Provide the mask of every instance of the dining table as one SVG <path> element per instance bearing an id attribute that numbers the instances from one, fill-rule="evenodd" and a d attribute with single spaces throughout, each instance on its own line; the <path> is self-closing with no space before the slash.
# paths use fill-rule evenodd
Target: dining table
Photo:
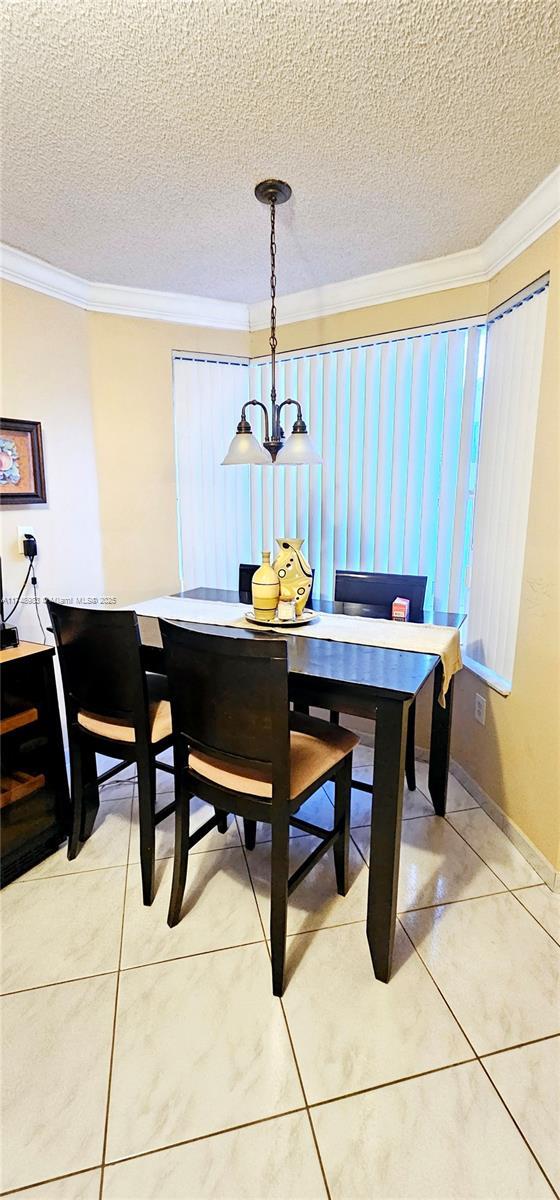
<path id="1" fill-rule="evenodd" d="M 311 627 L 305 637 L 290 634 L 287 629 L 264 632 L 266 637 L 282 637 L 287 643 L 290 700 L 297 710 L 312 706 L 355 717 L 375 719 L 375 746 L 366 931 L 375 977 L 386 983 L 390 980 L 396 923 L 408 710 L 426 683 L 433 679 L 428 776 L 428 787 L 435 814 L 445 816 L 453 703 L 453 677 L 448 681 L 444 705 L 441 701 L 444 668 L 440 655 L 314 636 Z M 140 604 L 138 618 L 145 670 L 164 673 L 163 652 L 158 619 L 153 615 L 142 615 Z M 368 606 L 319 599 L 308 602 L 315 612 L 357 617 L 379 616 Z M 217 588 L 200 587 L 178 593 L 175 597 L 198 600 L 216 604 L 239 603 L 239 593 Z M 458 629 L 465 618 L 463 614 L 425 610 L 422 623 Z M 183 623 L 190 628 L 205 631 L 209 626 L 188 620 Z M 223 626 L 222 633 L 231 635 L 231 628 Z M 254 636 L 263 637 L 262 629 L 256 629 Z"/>

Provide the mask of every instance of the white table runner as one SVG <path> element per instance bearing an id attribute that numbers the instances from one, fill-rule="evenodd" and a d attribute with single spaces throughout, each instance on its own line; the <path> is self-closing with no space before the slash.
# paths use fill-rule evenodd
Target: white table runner
<path id="1" fill-rule="evenodd" d="M 445 697 L 451 678 L 462 666 L 459 631 L 452 627 L 316 612 L 317 620 L 307 625 L 287 628 L 286 634 L 338 641 L 403 651 L 419 652 L 440 656 L 443 667 L 443 683 L 439 702 L 445 707 Z M 170 596 L 162 596 L 128 606 L 139 615 L 195 623 L 246 628 L 255 632 L 256 627 L 245 620 L 248 605 Z"/>

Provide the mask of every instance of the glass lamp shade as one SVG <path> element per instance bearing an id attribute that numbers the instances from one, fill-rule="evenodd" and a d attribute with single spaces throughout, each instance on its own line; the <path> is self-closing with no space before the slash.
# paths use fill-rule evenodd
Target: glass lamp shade
<path id="1" fill-rule="evenodd" d="M 234 435 L 222 465 L 271 465 L 272 461 L 270 454 L 258 441 L 252 433 L 239 433 Z"/>
<path id="2" fill-rule="evenodd" d="M 277 465 L 306 465 L 321 464 L 322 460 L 320 454 L 315 450 L 308 433 L 295 432 L 288 437 L 284 445 L 279 451 L 275 460 Z"/>

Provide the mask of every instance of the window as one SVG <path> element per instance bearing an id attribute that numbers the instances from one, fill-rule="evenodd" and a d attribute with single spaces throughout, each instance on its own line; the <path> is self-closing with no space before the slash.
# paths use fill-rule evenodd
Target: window
<path id="1" fill-rule="evenodd" d="M 467 638 L 464 663 L 504 694 L 511 692 L 517 635 L 525 544 L 526 538 L 548 293 L 545 279 L 526 293 L 518 296 L 490 317 L 488 327 L 480 448 L 473 535 L 472 571 Z"/>
<path id="2" fill-rule="evenodd" d="M 270 388 L 270 362 L 263 359 L 251 363 L 176 355 L 174 364 L 178 494 L 183 586 L 237 586 L 238 561 L 259 562 L 262 548 L 274 549 L 274 538 L 289 534 L 306 538 L 306 554 L 315 569 L 315 592 L 329 599 L 333 594 L 336 568 L 427 574 L 427 607 L 463 612 L 466 608 L 485 338 L 485 324 L 467 321 L 459 327 L 433 328 L 279 356 L 277 386 L 279 401 L 289 396 L 299 400 L 314 443 L 322 449 L 323 467 L 225 468 L 219 466 L 240 415 L 241 404 L 250 396 L 267 401 Z M 258 412 L 253 429 L 261 436 Z"/>

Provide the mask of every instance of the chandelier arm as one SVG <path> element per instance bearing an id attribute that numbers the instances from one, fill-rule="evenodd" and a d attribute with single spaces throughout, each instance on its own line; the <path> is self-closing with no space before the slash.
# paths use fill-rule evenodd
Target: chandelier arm
<path id="1" fill-rule="evenodd" d="M 238 432 L 250 432 L 250 426 L 246 417 L 246 409 L 250 406 L 257 406 L 261 408 L 264 414 L 264 421 L 265 435 L 263 441 L 265 444 L 269 439 L 269 420 L 268 411 L 265 405 L 261 402 L 253 399 L 245 403 L 242 408 L 240 426 L 248 426 L 248 429 L 242 428 L 240 430 L 238 426 Z"/>
<path id="2" fill-rule="evenodd" d="M 294 425 L 293 432 L 299 432 L 303 433 L 307 432 L 307 428 L 303 419 L 302 411 L 300 403 L 296 400 L 288 398 L 279 405 L 277 409 L 277 415 L 278 423 L 280 423 L 280 413 L 282 408 L 287 405 L 295 405 L 297 408 L 297 419 Z"/>

